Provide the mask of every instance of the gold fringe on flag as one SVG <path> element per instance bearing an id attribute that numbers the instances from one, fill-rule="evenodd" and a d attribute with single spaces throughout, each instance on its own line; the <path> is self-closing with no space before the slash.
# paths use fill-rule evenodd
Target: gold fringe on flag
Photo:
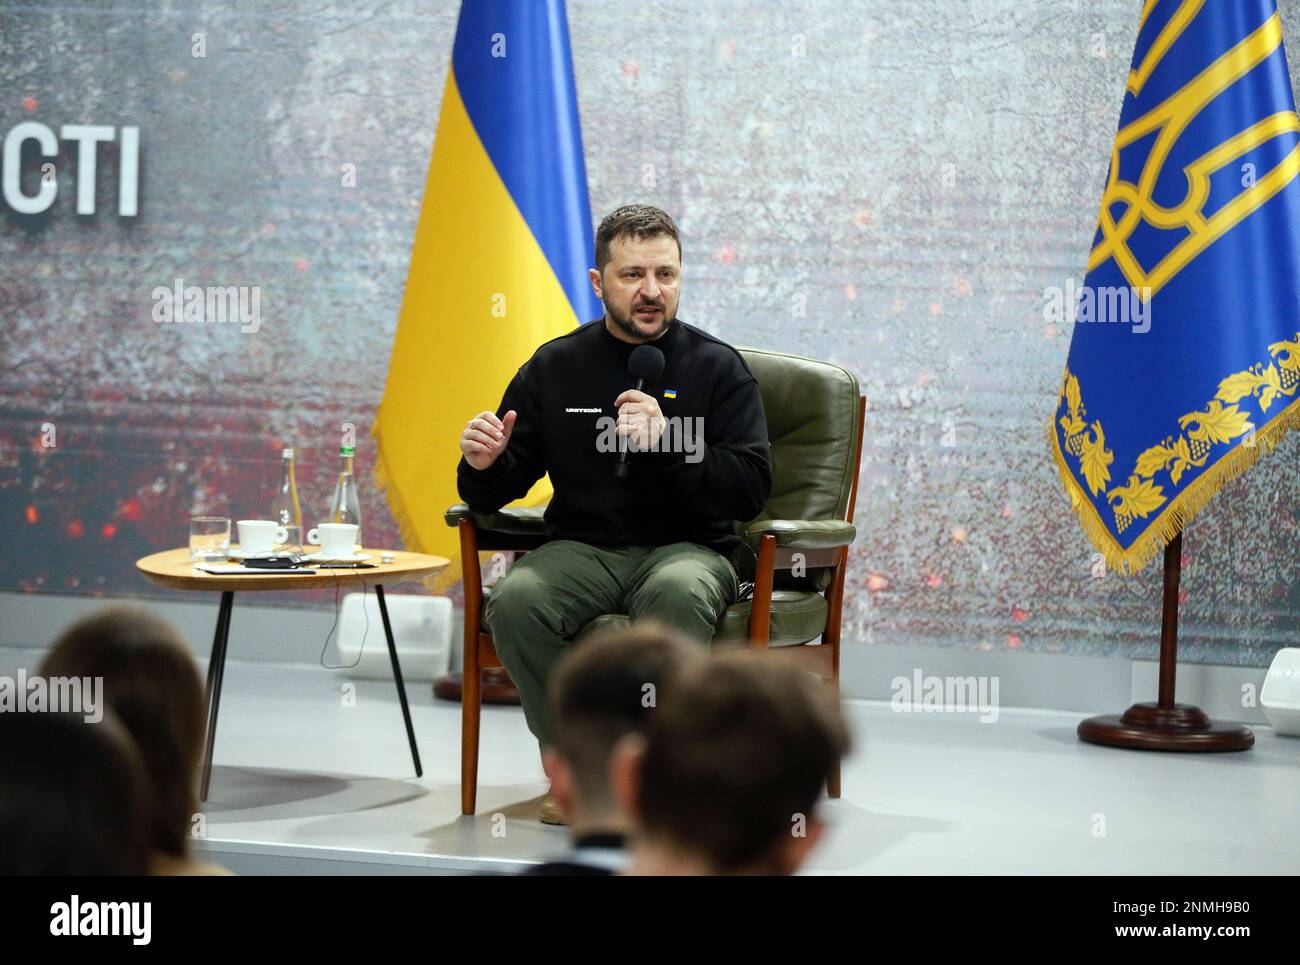
<path id="1" fill-rule="evenodd" d="M 1133 576 L 1162 553 L 1164 549 L 1226 484 L 1239 477 L 1264 455 L 1270 453 L 1290 431 L 1300 423 L 1300 397 L 1255 432 L 1253 445 L 1239 444 L 1202 473 L 1171 501 L 1128 549 L 1124 549 L 1113 537 L 1061 452 L 1055 414 L 1046 426 L 1052 453 L 1062 483 L 1070 497 L 1073 510 L 1090 542 L 1103 556 L 1108 566 L 1117 573 Z"/>

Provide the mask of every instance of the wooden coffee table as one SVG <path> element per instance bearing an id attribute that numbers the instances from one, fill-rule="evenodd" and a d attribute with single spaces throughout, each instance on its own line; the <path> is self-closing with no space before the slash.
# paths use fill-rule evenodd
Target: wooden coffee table
<path id="1" fill-rule="evenodd" d="M 312 575 L 293 572 L 250 575 L 216 575 L 198 571 L 191 560 L 188 548 L 183 547 L 146 556 L 136 562 L 137 569 L 153 584 L 172 589 L 219 592 L 221 597 L 206 683 L 206 709 L 207 721 L 200 798 L 207 801 L 219 704 L 233 602 L 235 593 L 330 588 L 357 589 L 374 586 L 382 621 L 416 775 L 422 777 L 422 769 L 398 657 L 384 596 L 384 585 L 421 580 L 445 569 L 451 561 L 443 557 L 393 550 L 365 549 L 375 567 L 371 569 L 319 569 Z M 393 563 L 380 563 L 382 554 L 392 554 Z"/>

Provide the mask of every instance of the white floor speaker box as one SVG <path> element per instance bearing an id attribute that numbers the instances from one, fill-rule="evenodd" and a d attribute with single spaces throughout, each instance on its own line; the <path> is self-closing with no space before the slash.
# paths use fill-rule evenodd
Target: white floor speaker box
<path id="1" fill-rule="evenodd" d="M 1267 673 L 1260 695 L 1260 705 L 1278 735 L 1300 736 L 1300 648 L 1282 648 L 1276 655 Z"/>
<path id="2" fill-rule="evenodd" d="M 450 660 L 454 610 L 451 599 L 441 596 L 407 595 L 386 593 L 385 598 L 404 681 L 430 681 L 447 673 Z M 337 635 L 338 663 L 348 668 L 348 676 L 361 679 L 392 679 L 393 674 L 377 597 L 372 590 L 363 593 L 350 593 L 343 598 Z"/>

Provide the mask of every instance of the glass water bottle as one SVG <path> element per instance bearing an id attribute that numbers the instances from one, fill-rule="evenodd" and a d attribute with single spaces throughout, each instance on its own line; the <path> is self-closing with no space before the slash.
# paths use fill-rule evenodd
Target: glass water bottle
<path id="1" fill-rule="evenodd" d="M 283 461 L 281 477 L 271 518 L 286 529 L 288 536 L 283 549 L 292 552 L 299 552 L 303 551 L 302 536 L 302 516 L 295 475 L 295 449 L 285 448 L 282 454 Z"/>
<path id="2" fill-rule="evenodd" d="M 361 524 L 360 501 L 353 467 L 355 451 L 352 446 L 342 446 L 340 450 L 341 466 L 329 513 L 329 522 L 338 523 L 349 523 L 357 525 L 357 540 L 354 551 L 359 553 L 363 542 Z"/>

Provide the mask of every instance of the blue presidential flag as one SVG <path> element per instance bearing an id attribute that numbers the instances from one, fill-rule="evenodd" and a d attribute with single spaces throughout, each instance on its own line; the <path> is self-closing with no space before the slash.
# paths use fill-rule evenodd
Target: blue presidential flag
<path id="1" fill-rule="evenodd" d="M 1087 535 L 1117 571 L 1134 572 L 1155 557 L 1226 481 L 1241 473 L 1289 430 L 1300 412 L 1300 133 L 1275 0 L 1146 0 L 1094 238 L 1051 433 L 1054 458 Z"/>

